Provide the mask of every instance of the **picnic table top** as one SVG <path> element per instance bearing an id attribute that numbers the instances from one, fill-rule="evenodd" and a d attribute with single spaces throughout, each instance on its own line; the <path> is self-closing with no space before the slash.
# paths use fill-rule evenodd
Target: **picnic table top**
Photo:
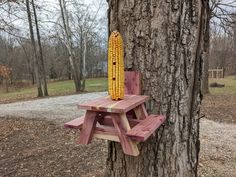
<path id="1" fill-rule="evenodd" d="M 123 100 L 116 101 L 112 100 L 110 96 L 109 95 L 104 97 L 96 99 L 95 100 L 80 104 L 78 104 L 78 108 L 80 109 L 84 109 L 88 110 L 104 112 L 115 113 L 125 113 L 142 104 L 148 100 L 149 98 L 149 96 L 141 95 L 125 95 Z"/>

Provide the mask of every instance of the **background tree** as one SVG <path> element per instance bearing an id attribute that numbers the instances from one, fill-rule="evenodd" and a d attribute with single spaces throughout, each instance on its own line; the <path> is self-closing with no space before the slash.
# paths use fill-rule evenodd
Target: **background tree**
<path id="1" fill-rule="evenodd" d="M 37 54 L 37 50 L 34 34 L 32 18 L 30 6 L 30 4 L 29 0 L 26 0 L 26 4 L 28 20 L 30 35 L 32 47 L 32 49 L 34 56 L 34 68 L 36 80 L 38 93 L 38 97 L 40 97 L 44 96 L 44 94 L 42 88 L 42 83 L 40 70 L 40 66 L 39 59 Z"/>
<path id="2" fill-rule="evenodd" d="M 210 47 L 211 29 L 217 29 L 218 32 L 219 30 L 221 34 L 223 33 L 230 34 L 232 30 L 231 29 L 231 28 L 233 24 L 232 16 L 233 12 L 233 9 L 236 8 L 236 1 L 234 0 L 227 1 L 223 0 L 209 0 L 209 5 L 207 8 L 207 12 L 206 17 L 207 15 L 207 21 L 205 31 L 205 38 L 204 36 L 205 45 L 204 43 L 203 68 L 202 91 L 203 95 L 209 93 L 208 80 L 209 61 L 211 56 L 210 55 Z"/>
<path id="3" fill-rule="evenodd" d="M 42 82 L 43 88 L 43 92 L 44 96 L 48 96 L 47 82 L 46 75 L 45 65 L 44 62 L 43 53 L 41 41 L 40 30 L 39 32 L 38 18 L 35 5 L 34 0 L 31 0 L 31 3 L 33 11 L 35 22 L 35 27 L 37 36 L 38 48 L 38 52 L 39 58 L 38 58 L 40 65 L 40 74 Z"/>
<path id="4" fill-rule="evenodd" d="M 35 46 L 38 62 L 38 74 L 40 79 L 41 93 L 47 95 L 46 80 L 57 80 L 74 79 L 72 66 L 69 61 L 70 52 L 68 50 L 68 41 L 66 37 L 65 29 L 63 23 L 59 1 L 53 2 L 45 0 L 34 1 L 29 0 L 29 7 L 32 26 L 32 33 L 34 37 Z M 101 0 L 92 4 L 88 4 L 80 0 L 65 0 L 66 8 L 68 7 L 67 14 L 70 33 L 71 33 L 71 43 L 74 60 L 77 65 L 78 77 L 82 78 L 78 84 L 82 85 L 78 90 L 83 91 L 85 87 L 85 77 L 106 76 L 106 54 L 107 28 L 106 24 L 107 20 L 101 12 L 104 5 Z M 31 41 L 27 11 L 26 1 L 19 1 L 15 3 L 8 1 L 0 6 L 0 37 L 1 35 L 0 45 L 7 47 L 7 51 L 0 47 L 1 54 L 0 59 L 0 64 L 6 64 L 13 68 L 13 75 L 12 73 L 13 82 L 12 89 L 14 89 L 14 85 L 23 85 L 37 82 L 35 71 L 35 56 Z"/>
<path id="5" fill-rule="evenodd" d="M 81 65 L 81 60 L 76 60 L 74 51 L 73 50 L 72 34 L 71 31 L 69 21 L 68 13 L 66 8 L 66 4 L 64 0 L 59 0 L 60 5 L 61 15 L 63 23 L 64 30 L 66 42 L 65 43 L 66 46 L 69 54 L 69 59 L 72 70 L 75 87 L 77 92 L 81 91 L 81 76 L 79 68 Z"/>
<path id="6" fill-rule="evenodd" d="M 137 70 L 143 73 L 142 80 L 142 92 L 146 95 L 150 95 L 151 100 L 147 105 L 149 112 L 165 114 L 167 117 L 167 121 L 154 136 L 144 143 L 139 145 L 142 153 L 137 157 L 126 156 L 122 151 L 119 143 L 109 142 L 109 150 L 107 162 L 107 169 L 106 176 L 128 176 L 132 177 L 151 176 L 174 176 L 178 177 L 189 176 L 197 176 L 197 171 L 199 147 L 199 108 L 201 101 L 201 77 L 202 55 L 204 48 L 204 30 L 206 22 L 206 11 L 207 1 L 195 1 L 191 0 L 185 1 L 140 1 L 109 0 L 109 9 L 108 13 L 109 21 L 109 32 L 117 29 L 121 32 L 124 41 L 126 70 Z"/>

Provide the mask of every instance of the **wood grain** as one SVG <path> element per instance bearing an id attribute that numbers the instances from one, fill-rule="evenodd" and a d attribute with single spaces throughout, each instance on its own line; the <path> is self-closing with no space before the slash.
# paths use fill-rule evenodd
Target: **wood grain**
<path id="1" fill-rule="evenodd" d="M 137 71 L 125 71 L 125 94 L 137 95 L 141 95 L 141 73 Z"/>
<path id="2" fill-rule="evenodd" d="M 65 128 L 80 129 L 82 128 L 84 121 L 85 116 L 83 116 L 78 118 L 77 118 L 66 123 L 64 125 Z"/>
<path id="3" fill-rule="evenodd" d="M 86 103 L 80 104 L 78 106 L 79 109 L 84 109 L 88 110 L 105 112 L 116 113 L 125 113 L 141 104 L 142 104 L 148 100 L 149 98 L 149 96 L 137 95 L 125 95 L 123 100 L 118 101 L 114 101 L 109 98 L 111 97 L 103 97 Z"/>
<path id="4" fill-rule="evenodd" d="M 117 131 L 114 127 L 108 126 L 98 125 L 97 123 L 97 126 L 94 132 L 94 133 L 93 137 L 107 140 L 118 142 L 120 142 Z"/>
<path id="5" fill-rule="evenodd" d="M 120 116 L 116 115 L 112 116 L 113 123 L 117 131 L 120 142 L 124 153 L 128 155 L 137 156 L 139 155 L 139 151 L 136 143 L 130 139 L 126 136 L 126 132 L 130 130 L 130 128 L 128 120 L 125 114 L 121 114 Z"/>
<path id="6" fill-rule="evenodd" d="M 87 111 L 85 115 L 83 126 L 81 132 L 78 143 L 80 144 L 84 144 L 86 145 L 90 143 L 93 135 L 93 131 L 94 132 L 97 121 L 97 113 L 92 111 Z"/>
<path id="7" fill-rule="evenodd" d="M 106 116 L 105 117 L 98 120 L 98 121 L 101 125 L 114 126 L 113 124 L 112 117 L 113 116 L 108 115 Z M 128 121 L 131 128 L 138 124 L 139 122 L 140 124 L 140 120 L 129 118 L 128 117 Z"/>
<path id="8" fill-rule="evenodd" d="M 140 121 L 140 119 L 144 119 L 149 116 L 148 115 L 148 114 L 144 105 L 143 103 L 142 105 L 140 105 L 133 109 L 138 120 L 139 119 Z"/>
<path id="9" fill-rule="evenodd" d="M 165 120 L 166 119 L 165 116 L 161 115 L 150 115 L 150 116 L 143 120 L 129 131 L 126 134 L 126 135 L 134 140 L 141 141 L 141 142 L 145 141 L 153 134 L 155 130 L 161 126 Z"/>

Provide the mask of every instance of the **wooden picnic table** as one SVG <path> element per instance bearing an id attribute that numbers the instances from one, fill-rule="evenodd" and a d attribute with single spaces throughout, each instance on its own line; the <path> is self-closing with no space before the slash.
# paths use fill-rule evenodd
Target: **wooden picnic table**
<path id="1" fill-rule="evenodd" d="M 148 115 L 144 104 L 149 98 L 148 96 L 140 95 L 125 95 L 124 99 L 119 101 L 115 101 L 111 100 L 110 96 L 102 97 L 86 103 L 80 104 L 78 106 L 79 109 L 85 109 L 86 111 L 84 116 L 71 121 L 65 124 L 65 127 L 73 128 L 77 128 L 81 129 L 81 133 L 79 139 L 79 144 L 89 144 L 93 137 L 109 140 L 113 141 L 120 142 L 123 150 L 125 154 L 136 156 L 140 153 L 137 146 L 138 142 L 144 141 L 164 122 L 165 118 L 164 116 Z"/>

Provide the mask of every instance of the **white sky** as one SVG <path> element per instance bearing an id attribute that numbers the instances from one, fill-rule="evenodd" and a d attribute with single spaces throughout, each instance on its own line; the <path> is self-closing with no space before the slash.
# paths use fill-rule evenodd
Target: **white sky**
<path id="1" fill-rule="evenodd" d="M 41 25 L 41 32 L 42 36 L 47 35 L 47 33 L 51 31 L 51 32 L 54 30 L 49 30 L 55 26 L 56 25 L 48 21 L 52 21 L 56 22 L 60 16 L 59 4 L 58 0 L 36 0 L 35 2 L 36 6 L 42 7 L 42 11 L 41 9 L 37 9 L 37 11 L 40 27 Z M 99 22 L 100 27 L 106 28 L 107 26 L 106 20 L 98 20 L 102 18 L 106 18 L 107 9 L 107 5 L 106 0 L 77 0 L 79 3 L 84 4 L 89 7 L 88 11 L 89 15 L 90 13 L 92 18 L 94 18 L 93 13 L 94 14 L 98 11 L 96 18 Z M 24 10 L 19 13 L 19 7 L 25 9 L 25 5 L 22 4 L 20 5 L 13 3 L 12 4 L 12 13 L 16 13 L 17 11 L 17 16 L 18 16 L 22 19 L 17 19 L 16 17 L 12 16 L 11 15 L 11 20 L 17 29 L 22 29 L 18 32 L 20 37 L 20 34 L 24 36 L 28 35 L 28 28 L 27 15 L 25 11 L 26 10 Z M 1 9 L 0 14 L 1 18 L 5 20 L 6 21 L 10 21 L 9 17 L 6 12 L 4 14 Z M 99 2 L 103 4 L 99 10 L 98 12 Z M 72 10 L 72 6 L 68 6 L 68 11 Z M 16 31 L 12 32 L 15 33 Z M 8 8 L 8 6 L 5 7 Z"/>

